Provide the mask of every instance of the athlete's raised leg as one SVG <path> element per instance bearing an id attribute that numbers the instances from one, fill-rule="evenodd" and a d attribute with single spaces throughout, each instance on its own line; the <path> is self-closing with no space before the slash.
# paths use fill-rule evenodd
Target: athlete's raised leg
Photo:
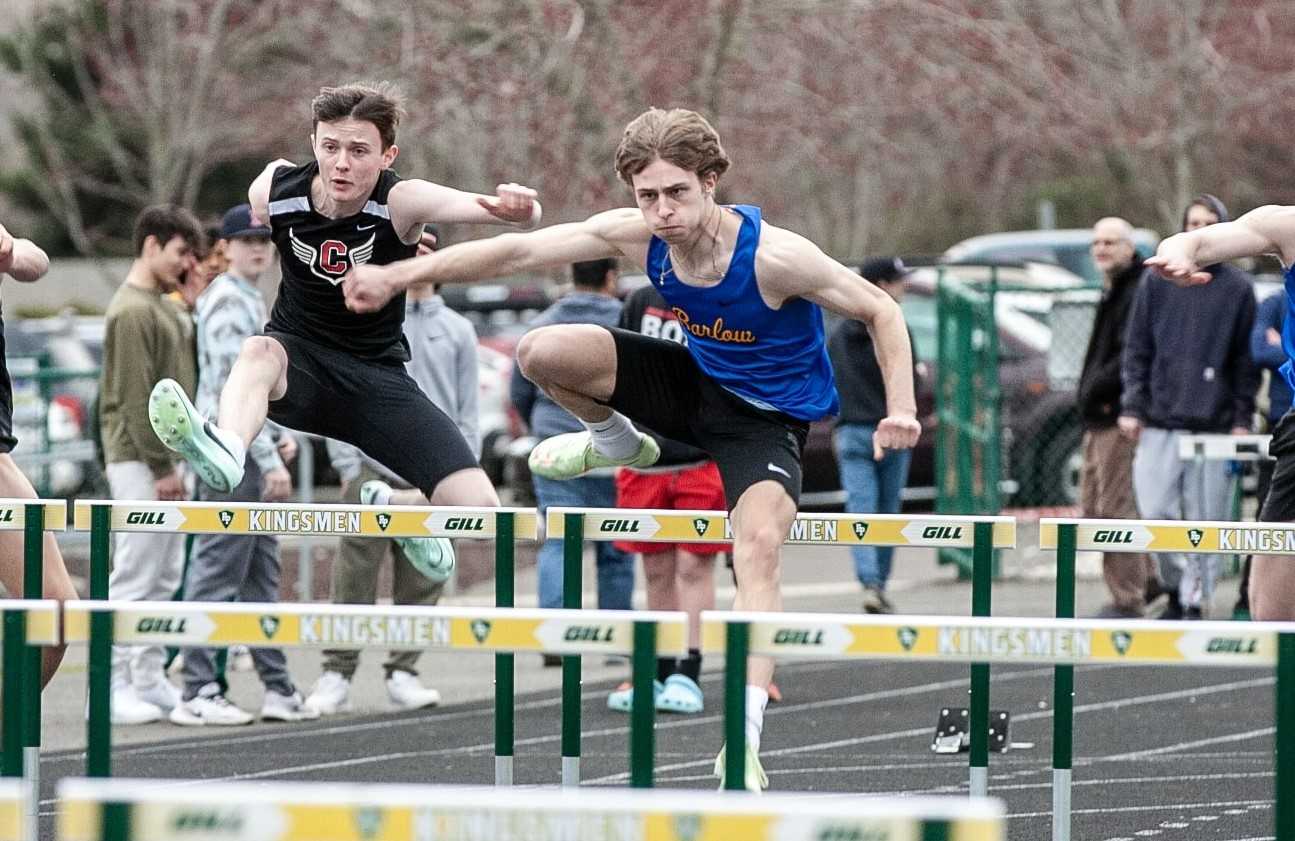
<path id="1" fill-rule="evenodd" d="M 646 467 L 656 462 L 660 449 L 652 438 L 637 431 L 626 417 L 604 405 L 611 398 L 616 385 L 617 353 L 612 334 L 604 327 L 586 324 L 547 325 L 527 333 L 518 345 L 518 364 L 520 372 L 586 425 L 587 431 L 553 436 L 537 445 L 528 459 L 532 473 L 551 479 L 571 479 L 597 467 L 625 466 Z"/>
<path id="2" fill-rule="evenodd" d="M 53 534 L 46 532 L 43 538 L 43 571 L 42 594 L 44 598 L 65 601 L 75 600 L 77 595 Z M 24 592 L 24 556 L 23 533 L 19 531 L 2 531 L 0 535 L 0 581 L 12 598 L 20 598 Z M 0 497 L 27 499 L 36 499 L 37 495 L 31 483 L 18 467 L 10 455 L 0 453 Z M 65 646 L 44 647 L 41 684 L 42 688 L 51 680 L 65 654 Z"/>
<path id="3" fill-rule="evenodd" d="M 286 351 L 278 341 L 266 336 L 254 336 L 245 340 L 220 396 L 218 422 L 213 424 L 199 412 L 179 384 L 171 379 L 163 379 L 154 386 L 149 403 L 150 422 L 159 439 L 169 448 L 181 454 L 205 483 L 219 492 L 229 493 L 242 482 L 247 447 L 265 424 L 269 403 L 286 395 L 288 361 Z"/>
<path id="4" fill-rule="evenodd" d="M 1249 595 L 1252 618 L 1257 621 L 1295 621 L 1295 565 L 1290 557 L 1258 554 L 1252 558 Z"/>

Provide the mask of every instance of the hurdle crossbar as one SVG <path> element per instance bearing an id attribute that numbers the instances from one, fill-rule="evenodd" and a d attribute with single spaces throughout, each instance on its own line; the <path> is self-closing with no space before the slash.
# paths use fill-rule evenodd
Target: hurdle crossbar
<path id="1" fill-rule="evenodd" d="M 1005 838 L 1003 805 L 998 800 L 939 797 L 848 800 L 775 793 L 756 800 L 713 792 L 518 790 L 503 798 L 491 787 L 310 784 L 291 783 L 178 785 L 168 781 L 71 779 L 60 782 L 58 836 L 63 841 L 170 841 L 185 831 L 264 841 L 349 841 L 358 837 L 394 841 L 532 841 L 537 838 L 561 838 L 567 841 L 604 841 L 608 839 L 741 839 L 745 841 L 823 841 L 827 839 L 895 839 L 899 841 L 1001 841 Z"/>
<path id="2" fill-rule="evenodd" d="M 414 649 L 439 648 L 488 653 L 525 651 L 558 653 L 575 657 L 585 654 L 632 655 L 637 661 L 654 663 L 658 652 L 678 657 L 687 653 L 687 615 L 680 612 L 593 611 L 455 607 L 169 602 L 118 602 L 84 601 L 65 604 L 63 630 L 66 643 L 90 643 L 92 657 L 107 657 L 113 644 L 201 646 L 234 645 L 300 647 L 373 646 Z M 111 741 L 108 672 L 92 673 L 88 725 L 87 774 L 97 777 L 111 776 Z M 651 733 L 654 723 L 655 707 L 640 705 L 632 719 L 631 772 L 640 785 L 651 786 L 653 771 Z M 496 728 L 513 732 L 513 703 L 496 718 Z M 639 672 L 651 687 L 652 669 L 640 668 Z"/>
<path id="3" fill-rule="evenodd" d="M 1039 549 L 1059 549 L 1059 528 L 1072 525 L 1075 529 L 1075 550 L 1080 551 L 1094 551 L 1128 553 L 1178 552 L 1212 554 L 1256 553 L 1288 555 L 1295 554 L 1295 524 L 1215 521 L 1175 521 L 1062 518 L 1042 518 L 1040 522 Z"/>
<path id="4" fill-rule="evenodd" d="M 1228 434 L 1181 434 L 1177 436 L 1179 460 L 1246 461 L 1261 461 L 1270 459 L 1269 448 L 1272 436 L 1265 434 L 1232 435 Z"/>
<path id="5" fill-rule="evenodd" d="M 29 786 L 26 781 L 18 779 L 0 779 L 0 841 L 35 841 L 36 836 L 30 834 L 29 820 L 26 814 L 26 806 L 29 799 Z"/>

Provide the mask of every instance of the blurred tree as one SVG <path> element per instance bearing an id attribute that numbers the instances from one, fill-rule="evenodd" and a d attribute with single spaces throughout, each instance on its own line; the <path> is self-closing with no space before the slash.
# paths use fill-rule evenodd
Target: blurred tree
<path id="1" fill-rule="evenodd" d="M 151 203 L 173 202 L 194 208 L 210 172 L 233 162 L 265 156 L 267 149 L 281 144 L 284 124 L 254 117 L 283 104 L 281 93 L 307 57 L 301 37 L 300 4 L 292 4 L 297 16 L 286 16 L 288 3 L 243 0 L 82 0 L 45 6 L 31 22 L 0 42 L 0 58 L 8 70 L 20 76 L 34 100 L 31 108 L 11 114 L 27 160 L 5 167 L 4 186 L 26 201 L 44 207 L 66 242 L 83 255 L 126 252 L 136 211 Z"/>

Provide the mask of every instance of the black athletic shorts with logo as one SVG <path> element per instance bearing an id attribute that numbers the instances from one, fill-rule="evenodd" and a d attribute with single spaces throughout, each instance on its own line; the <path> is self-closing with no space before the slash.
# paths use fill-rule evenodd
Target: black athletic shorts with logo
<path id="1" fill-rule="evenodd" d="M 685 345 L 615 328 L 609 328 L 615 343 L 617 371 L 615 388 L 607 405 L 659 435 L 701 448 L 717 462 L 730 510 L 735 506 L 745 490 L 758 482 L 772 479 L 783 486 L 796 504 L 800 500 L 802 474 L 801 460 L 810 424 L 776 411 L 761 410 L 722 387 L 699 368 Z"/>
<path id="2" fill-rule="evenodd" d="M 1277 459 L 1270 483 L 1268 493 L 1259 517 L 1261 522 L 1295 522 L 1295 409 L 1284 414 L 1274 429 L 1268 453 Z"/>
<path id="3" fill-rule="evenodd" d="M 354 445 L 428 496 L 440 481 L 456 471 L 480 466 L 458 428 L 444 412 L 433 404 L 400 362 L 366 361 L 293 334 L 271 331 L 266 335 L 282 344 L 288 357 L 287 389 L 283 398 L 269 402 L 269 419 L 289 428 L 333 438 Z"/>

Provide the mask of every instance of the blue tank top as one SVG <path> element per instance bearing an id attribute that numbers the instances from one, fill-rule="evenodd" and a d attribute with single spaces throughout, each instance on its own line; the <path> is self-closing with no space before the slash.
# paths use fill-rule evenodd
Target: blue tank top
<path id="1" fill-rule="evenodd" d="M 683 283 L 675 275 L 666 242 L 654 236 L 649 243 L 646 274 L 671 307 L 688 336 L 687 347 L 701 370 L 729 391 L 761 409 L 778 411 L 809 423 L 839 412 L 839 400 L 825 342 L 822 312 L 816 304 L 801 298 L 789 299 L 777 310 L 768 307 L 759 293 L 755 272 L 755 259 L 762 219 L 759 207 L 740 205 L 731 208 L 741 215 L 741 225 L 731 263 L 722 280 L 716 286 L 701 288 Z"/>
<path id="2" fill-rule="evenodd" d="M 1284 285 L 1286 300 L 1286 309 L 1282 325 L 1282 344 L 1287 360 L 1280 368 L 1279 372 L 1291 388 L 1295 391 L 1295 264 L 1284 270 Z"/>

